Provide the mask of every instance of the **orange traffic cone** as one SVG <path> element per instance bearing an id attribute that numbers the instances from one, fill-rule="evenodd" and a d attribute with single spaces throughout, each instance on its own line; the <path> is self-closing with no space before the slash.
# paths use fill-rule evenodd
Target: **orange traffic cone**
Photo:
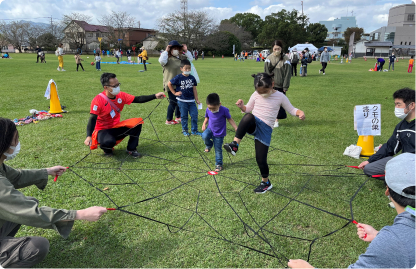
<path id="1" fill-rule="evenodd" d="M 51 82 L 53 83 L 50 83 L 50 109 L 49 113 L 54 114 L 60 113 L 64 113 L 64 112 L 61 107 L 59 98 L 58 96 L 55 82 Z"/>
<path id="2" fill-rule="evenodd" d="M 375 153 L 374 150 L 374 136 L 370 135 L 368 136 L 359 136 L 357 143 L 357 146 L 359 146 L 363 149 L 362 150 L 360 155 L 363 156 L 367 157 L 371 156 Z"/>
<path id="3" fill-rule="evenodd" d="M 374 69 L 374 71 L 378 71 L 377 68 L 377 64 L 376 62 Z"/>

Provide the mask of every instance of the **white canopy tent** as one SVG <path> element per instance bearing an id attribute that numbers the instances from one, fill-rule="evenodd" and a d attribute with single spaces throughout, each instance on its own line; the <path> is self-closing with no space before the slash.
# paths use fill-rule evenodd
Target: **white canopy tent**
<path id="1" fill-rule="evenodd" d="M 298 52 L 302 51 L 306 48 L 308 48 L 310 53 L 318 52 L 318 48 L 317 48 L 312 44 L 296 44 L 295 46 L 291 47 L 289 47 L 289 51 L 292 52 L 293 48 L 296 48 Z"/>

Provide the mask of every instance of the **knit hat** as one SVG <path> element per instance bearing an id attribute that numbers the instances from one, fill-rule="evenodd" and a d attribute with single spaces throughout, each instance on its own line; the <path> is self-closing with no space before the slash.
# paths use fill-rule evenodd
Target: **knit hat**
<path id="1" fill-rule="evenodd" d="M 387 162 L 385 170 L 386 170 L 385 179 L 387 186 L 396 193 L 406 198 L 415 199 L 415 195 L 408 194 L 403 192 L 403 190 L 409 187 L 415 186 L 415 154 L 411 153 L 403 153 L 393 158 Z"/>

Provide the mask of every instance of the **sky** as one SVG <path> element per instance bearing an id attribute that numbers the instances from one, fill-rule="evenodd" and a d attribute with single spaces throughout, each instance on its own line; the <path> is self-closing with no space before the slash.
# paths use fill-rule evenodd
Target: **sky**
<path id="1" fill-rule="evenodd" d="M 180 0 L 119 0 L 115 1 L 97 0 L 38 0 L 34 1 L 22 0 L 0 0 L 0 21 L 5 19 L 12 20 L 29 20 L 29 21 L 50 23 L 50 18 L 40 18 L 52 16 L 54 21 L 61 19 L 63 15 L 75 12 L 92 16 L 91 24 L 99 24 L 98 20 L 103 16 L 113 11 L 127 12 L 138 20 L 141 28 L 157 29 L 158 19 L 168 14 L 180 9 Z M 344 16 L 356 16 L 357 24 L 367 33 L 387 25 L 389 9 L 394 6 L 411 3 L 410 0 L 335 0 L 303 0 L 303 11 L 309 18 L 311 23 L 316 23 L 322 20 L 330 20 Z M 289 10 L 297 9 L 300 13 L 302 8 L 300 0 L 188 0 L 188 10 L 204 10 L 219 23 L 223 19 L 227 19 L 238 13 L 248 12 L 257 14 L 264 19 L 266 16 L 284 9 Z"/>

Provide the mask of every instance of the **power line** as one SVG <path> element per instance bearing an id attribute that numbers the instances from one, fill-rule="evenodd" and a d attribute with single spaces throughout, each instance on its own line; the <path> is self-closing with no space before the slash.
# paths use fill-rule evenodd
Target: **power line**
<path id="1" fill-rule="evenodd" d="M 22 18 L 6 19 L 1 19 L 0 17 L 0 20 L 27 20 L 42 19 L 50 19 L 53 17 L 39 17 L 35 18 Z M 62 20 L 57 18 L 56 18 L 52 18 L 56 20 Z"/>

